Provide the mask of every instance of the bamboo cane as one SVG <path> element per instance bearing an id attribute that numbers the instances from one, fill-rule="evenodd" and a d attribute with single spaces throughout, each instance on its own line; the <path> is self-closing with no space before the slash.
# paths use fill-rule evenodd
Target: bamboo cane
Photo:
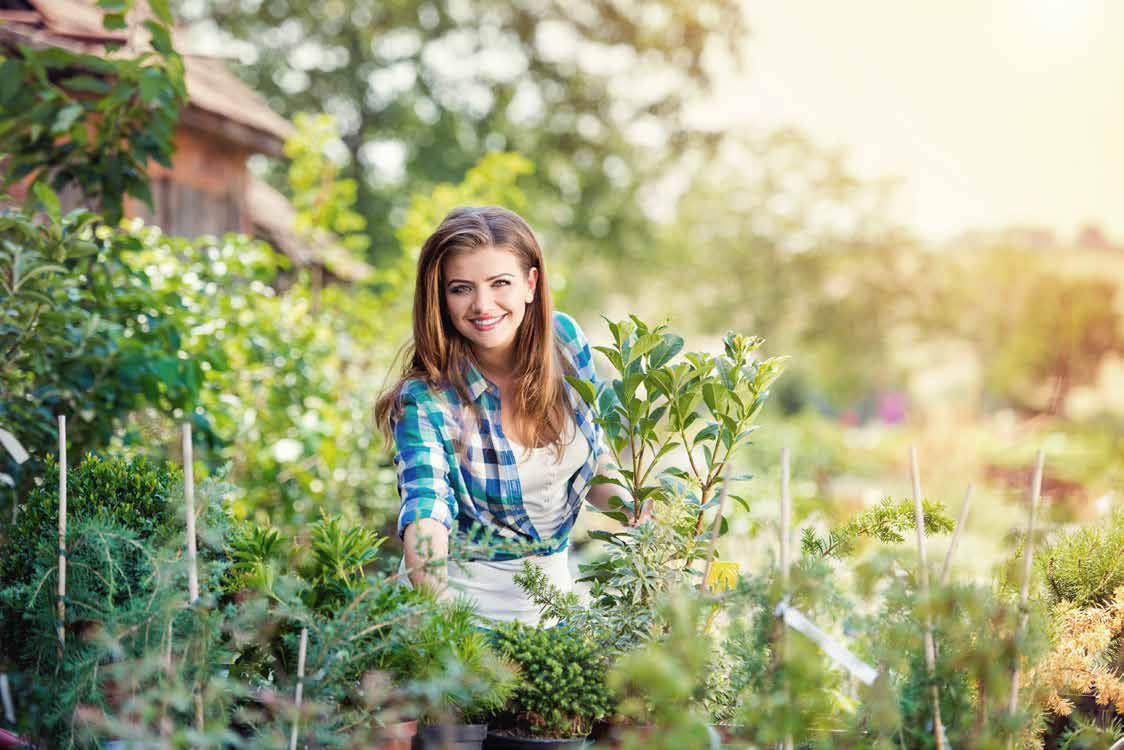
<path id="1" fill-rule="evenodd" d="M 198 574 L 196 564 L 197 549 L 196 542 L 194 494 L 192 432 L 190 423 L 184 423 L 182 427 L 182 441 L 185 501 L 186 505 L 186 522 L 189 604 L 195 604 L 199 596 Z"/>
<path id="2" fill-rule="evenodd" d="M 919 581 L 922 594 L 927 599 L 930 593 L 925 546 L 924 515 L 916 447 L 910 446 L 910 467 L 913 493 L 915 521 L 919 559 Z M 933 711 L 934 737 L 937 750 L 944 750 L 946 743 L 940 711 L 939 687 L 934 681 L 930 687 Z M 932 626 L 932 618 L 930 614 L 925 615 L 924 648 L 927 672 L 930 680 L 935 680 L 936 657 Z"/>
<path id="3" fill-rule="evenodd" d="M 710 571 L 716 548 L 725 506 L 728 494 L 728 486 L 729 482 L 727 473 L 723 478 L 722 484 L 720 489 L 719 500 L 717 508 L 717 513 L 712 526 L 712 533 L 702 579 L 700 583 L 700 591 L 705 591 L 706 589 Z"/>
<path id="4" fill-rule="evenodd" d="M 14 725 L 16 720 L 7 673 L 0 673 L 0 702 L 2 702 L 5 719 L 10 725 Z"/>
<path id="5" fill-rule="evenodd" d="M 967 488 L 950 544 L 945 557 L 938 584 L 942 587 L 946 586 L 950 575 L 952 560 L 956 552 L 969 510 L 973 489 L 971 482 Z"/>
<path id="6" fill-rule="evenodd" d="M 787 595 L 790 578 L 791 499 L 790 492 L 790 452 L 788 446 L 783 446 L 781 452 L 780 501 L 780 561 L 782 582 L 784 595 Z M 786 735 L 783 744 L 783 750 L 794 750 L 794 738 L 790 735 Z M 787 629 L 783 629 L 777 647 L 783 658 L 784 642 L 787 637 Z"/>
<path id="7" fill-rule="evenodd" d="M 65 625 L 66 563 L 67 494 L 66 415 L 58 415 L 59 473 L 59 499 L 58 544 L 59 553 L 58 570 L 57 617 L 57 631 L 59 656 L 61 660 L 65 647 Z"/>
<path id="8" fill-rule="evenodd" d="M 303 690 L 303 680 L 305 672 L 305 668 L 308 634 L 308 629 L 306 627 L 301 629 L 301 635 L 298 652 L 297 681 L 295 696 L 295 706 L 297 710 L 293 723 L 290 739 L 290 750 L 296 750 L 298 739 L 299 717 L 299 710 L 302 704 Z"/>
<path id="9" fill-rule="evenodd" d="M 1028 512 L 1027 533 L 1024 545 L 1024 554 L 1020 595 L 1020 618 L 1017 626 L 1016 640 L 1020 639 L 1025 631 L 1028 619 L 1027 605 L 1033 560 L 1034 538 L 1037 510 L 1039 504 L 1044 465 L 1044 451 L 1039 449 L 1036 454 L 1036 462 L 1030 490 L 1030 502 Z M 1008 713 L 1012 718 L 1017 714 L 1018 698 L 1018 685 L 1020 672 L 1017 654 L 1011 670 L 1011 686 L 1008 705 Z M 1008 748 L 1014 747 L 1014 734 L 1008 740 Z"/>

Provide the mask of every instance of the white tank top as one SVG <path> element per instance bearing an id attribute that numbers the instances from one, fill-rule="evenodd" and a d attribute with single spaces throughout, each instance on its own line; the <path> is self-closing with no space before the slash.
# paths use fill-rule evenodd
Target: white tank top
<path id="1" fill-rule="evenodd" d="M 540 621 L 538 608 L 514 581 L 514 575 L 522 571 L 524 559 L 542 568 L 549 582 L 564 592 L 570 591 L 573 585 L 567 548 L 552 555 L 536 555 L 526 558 L 504 561 L 478 561 L 449 563 L 446 597 L 467 596 L 475 602 L 479 613 L 483 618 L 502 621 L 518 620 L 533 625 Z M 585 463 L 591 450 L 588 442 L 571 418 L 564 436 L 570 435 L 560 462 L 556 462 L 553 446 L 530 449 L 510 440 L 516 458 L 525 509 L 540 538 L 551 538 L 566 519 L 566 490 L 569 480 Z"/>

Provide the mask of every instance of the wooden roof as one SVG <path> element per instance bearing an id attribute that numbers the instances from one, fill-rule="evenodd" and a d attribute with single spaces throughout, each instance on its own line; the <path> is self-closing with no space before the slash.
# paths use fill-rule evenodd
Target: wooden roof
<path id="1" fill-rule="evenodd" d="M 186 86 L 190 101 L 181 118 L 185 124 L 213 132 L 258 152 L 281 156 L 284 139 L 294 131 L 292 124 L 271 109 L 263 98 L 226 69 L 222 61 L 189 53 L 184 35 L 173 30 L 173 41 L 184 60 Z M 131 43 L 135 50 L 149 49 L 147 32 L 141 24 L 150 15 L 144 3 L 139 2 L 129 18 L 134 28 L 131 41 L 128 29 L 107 32 L 102 26 L 102 11 L 90 0 L 26 0 L 27 10 L 0 10 L 0 19 L 6 21 L 0 28 L 0 44 L 5 40 L 65 48 L 99 55 L 105 42 Z"/>
<path id="2" fill-rule="evenodd" d="M 250 174 L 247 191 L 247 208 L 254 225 L 254 233 L 267 239 L 275 247 L 285 253 L 297 267 L 315 263 L 322 266 L 331 274 L 344 281 L 357 282 L 368 279 L 375 271 L 371 266 L 340 245 L 334 236 L 325 231 L 319 231 L 311 242 L 301 240 L 294 230 L 295 210 L 285 197 L 263 180 Z"/>

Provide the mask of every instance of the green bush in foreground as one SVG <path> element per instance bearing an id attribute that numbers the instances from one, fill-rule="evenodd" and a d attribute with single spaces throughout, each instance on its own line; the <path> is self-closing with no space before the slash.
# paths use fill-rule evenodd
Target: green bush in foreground
<path id="1" fill-rule="evenodd" d="M 606 665 L 604 657 L 594 642 L 586 636 L 563 627 L 545 629 L 514 622 L 503 625 L 495 631 L 494 645 L 500 654 L 514 662 L 520 672 L 521 682 L 516 688 L 509 705 L 514 723 L 513 732 L 524 736 L 559 738 L 585 736 L 591 731 L 593 722 L 606 716 L 611 711 L 611 703 L 606 684 Z"/>

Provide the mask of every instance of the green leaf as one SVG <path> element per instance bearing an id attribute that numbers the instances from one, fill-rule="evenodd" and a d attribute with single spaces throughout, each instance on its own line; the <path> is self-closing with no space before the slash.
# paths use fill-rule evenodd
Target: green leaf
<path id="1" fill-rule="evenodd" d="M 152 20 L 144 21 L 145 28 L 149 31 L 152 36 L 152 44 L 153 48 L 162 54 L 167 55 L 173 53 L 174 51 L 171 37 L 166 26 L 160 24 Z M 145 68 L 145 70 L 150 70 L 154 68 Z"/>
<path id="2" fill-rule="evenodd" d="M 596 390 L 593 384 L 589 381 L 575 376 L 568 375 L 564 377 L 568 383 L 577 390 L 585 402 L 591 406 L 596 406 L 597 400 Z"/>
<path id="3" fill-rule="evenodd" d="M 103 28 L 110 31 L 127 29 L 127 25 L 124 14 L 116 13 L 107 13 L 103 18 Z M 121 47 L 121 43 L 107 43 L 107 48 L 112 47 L 116 50 Z"/>
<path id="4" fill-rule="evenodd" d="M 661 338 L 653 334 L 647 334 L 640 337 L 631 347 L 626 361 L 626 365 L 630 364 L 638 360 L 645 354 L 652 350 L 662 342 Z"/>
<path id="5" fill-rule="evenodd" d="M 620 540 L 616 537 L 619 535 L 603 530 L 595 530 L 597 529 L 588 531 L 589 538 L 617 545 L 621 544 Z"/>
<path id="6" fill-rule="evenodd" d="M 158 69 L 149 67 L 141 70 L 139 75 L 138 82 L 142 101 L 149 103 L 156 100 L 161 96 L 167 83 L 166 79 Z"/>
<path id="7" fill-rule="evenodd" d="M 601 511 L 601 515 L 603 515 L 617 521 L 622 524 L 626 525 L 631 522 L 631 518 L 626 514 L 620 511 L 612 510 L 610 511 Z M 615 545 L 620 543 L 614 541 Z"/>
<path id="8" fill-rule="evenodd" d="M 153 12 L 162 23 L 169 27 L 174 25 L 174 21 L 170 10 L 166 0 L 149 0 L 149 6 Z"/>
<path id="9" fill-rule="evenodd" d="M 62 80 L 60 85 L 69 90 L 79 92 L 85 92 L 99 94 L 104 94 L 110 91 L 112 87 L 103 80 L 90 75 L 83 74 Z"/>
<path id="10" fill-rule="evenodd" d="M 60 219 L 61 208 L 59 200 L 56 194 L 43 182 L 37 181 L 33 186 L 34 193 L 52 220 L 57 223 Z"/>
<path id="11" fill-rule="evenodd" d="M 79 103 L 75 102 L 64 107 L 57 114 L 51 128 L 51 133 L 56 135 L 65 133 L 84 112 L 84 107 Z"/>
<path id="12" fill-rule="evenodd" d="M 720 414 L 719 403 L 719 389 L 716 383 L 708 382 L 703 384 L 702 389 L 703 399 L 711 413 L 717 416 Z"/>
<path id="13" fill-rule="evenodd" d="M 663 367 L 665 365 L 681 351 L 684 345 L 684 339 L 678 335 L 666 333 L 662 335 L 662 343 L 653 350 L 649 359 L 650 367 L 655 368 Z"/>

